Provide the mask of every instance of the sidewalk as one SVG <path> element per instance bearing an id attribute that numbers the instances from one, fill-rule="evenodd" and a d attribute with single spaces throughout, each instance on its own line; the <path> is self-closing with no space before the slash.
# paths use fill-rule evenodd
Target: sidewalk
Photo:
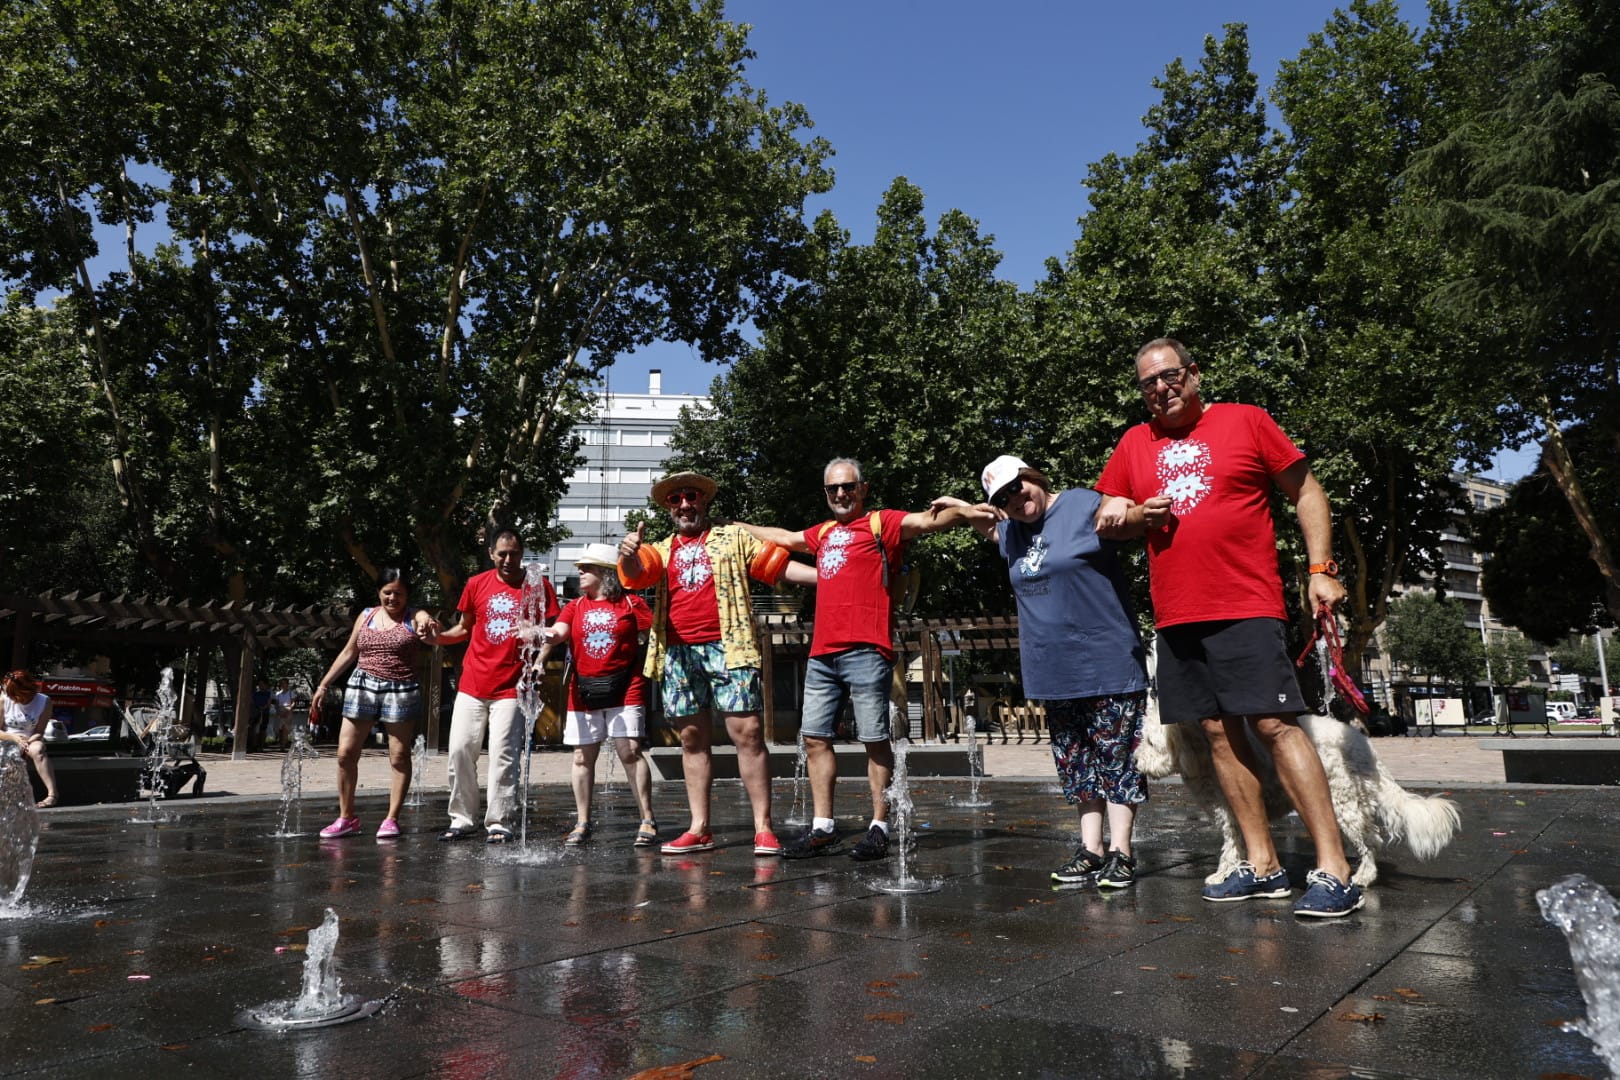
<path id="1" fill-rule="evenodd" d="M 1501 753 L 1482 749 L 1476 738 L 1465 736 L 1378 738 L 1372 744 L 1386 766 L 1402 784 L 1424 786 L 1504 783 L 1505 777 Z M 205 791 L 210 794 L 252 796 L 280 794 L 282 753 L 263 751 L 238 762 L 223 754 L 200 755 L 208 774 Z M 1043 742 L 1007 743 L 991 742 L 984 746 L 985 775 L 998 780 L 1051 781 L 1055 776 L 1049 745 Z M 531 757 L 531 784 L 569 784 L 572 754 L 566 747 L 539 749 Z M 386 794 L 391 775 L 385 750 L 366 749 L 359 768 L 359 796 Z M 306 764 L 303 780 L 305 796 L 335 791 L 335 747 L 322 746 L 319 758 Z M 430 755 L 424 775 L 414 778 L 413 785 L 430 792 L 447 789 L 445 754 Z M 598 781 L 623 773 L 614 755 L 605 752 L 598 759 Z M 487 754 L 480 758 L 480 783 L 487 777 Z"/>

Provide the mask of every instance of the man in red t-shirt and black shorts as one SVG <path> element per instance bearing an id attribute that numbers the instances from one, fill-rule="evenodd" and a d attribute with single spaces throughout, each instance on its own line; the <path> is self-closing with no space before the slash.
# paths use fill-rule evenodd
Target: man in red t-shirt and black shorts
<path id="1" fill-rule="evenodd" d="M 887 789 L 893 768 L 889 707 L 894 655 L 891 626 L 893 606 L 899 583 L 903 545 L 917 536 L 994 517 L 986 508 L 960 505 L 910 513 L 895 510 L 865 511 L 868 488 L 857 460 L 837 457 L 824 470 L 824 493 L 834 519 L 798 532 L 744 525 L 756 537 L 817 558 L 817 583 L 813 637 L 807 668 L 801 724 L 815 813 L 811 829 L 782 854 L 790 859 L 832 854 L 841 844 L 833 812 L 837 766 L 833 748 L 838 714 L 846 698 L 853 706 L 857 738 L 867 749 L 872 818 L 864 837 L 847 853 L 856 860 L 880 859 L 888 853 Z"/>
<path id="2" fill-rule="evenodd" d="M 1156 648 L 1159 707 L 1164 723 L 1199 723 L 1209 740 L 1217 778 L 1238 825 L 1249 861 L 1202 891 L 1206 901 L 1221 902 L 1288 897 L 1291 888 L 1271 838 L 1251 736 L 1272 755 L 1280 779 L 1315 844 L 1319 866 L 1307 875 L 1307 890 L 1295 904 L 1296 916 L 1342 917 L 1362 905 L 1361 889 L 1352 883 L 1321 760 L 1295 718 L 1306 709 L 1289 656 L 1270 498 L 1274 486 L 1294 504 L 1311 563 L 1308 596 L 1313 615 L 1322 607 L 1331 611 L 1346 595 L 1331 554 L 1332 526 L 1329 501 L 1302 454 L 1265 411 L 1249 405 L 1201 402 L 1198 366 L 1180 342 L 1161 337 L 1143 346 L 1136 356 L 1136 379 L 1153 419 L 1126 431 L 1095 487 L 1108 498 L 1097 514 L 1099 534 L 1125 536 L 1125 510 L 1134 503 L 1144 507 L 1152 599 L 1159 638 Z"/>

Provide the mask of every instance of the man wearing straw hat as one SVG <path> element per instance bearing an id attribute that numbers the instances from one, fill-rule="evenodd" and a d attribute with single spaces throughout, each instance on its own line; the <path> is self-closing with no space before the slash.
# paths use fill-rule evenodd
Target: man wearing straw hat
<path id="1" fill-rule="evenodd" d="M 695 472 L 679 472 L 662 477 L 652 488 L 652 500 L 670 512 L 676 531 L 666 539 L 644 543 L 644 524 L 619 543 L 619 574 L 628 589 L 656 588 L 651 641 L 644 672 L 659 684 L 665 711 L 680 729 L 683 769 L 691 816 L 688 830 L 660 848 L 667 855 L 711 850 L 712 715 L 720 713 L 737 754 L 739 773 L 754 810 L 754 854 L 771 857 L 782 853 L 771 819 L 769 766 L 761 721 L 761 651 L 753 623 L 749 577 L 771 584 L 784 579 L 796 584 L 814 584 L 815 574 L 808 566 L 792 563 L 783 549 L 756 539 L 740 526 L 714 524 L 707 513 L 718 488 L 711 478 Z"/>

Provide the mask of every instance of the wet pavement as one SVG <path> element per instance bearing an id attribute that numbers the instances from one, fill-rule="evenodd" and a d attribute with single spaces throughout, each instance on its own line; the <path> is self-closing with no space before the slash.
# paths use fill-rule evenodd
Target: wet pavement
<path id="1" fill-rule="evenodd" d="M 917 783 L 918 874 L 941 885 L 930 895 L 887 896 L 873 886 L 894 869 L 837 856 L 794 863 L 753 857 L 747 806 L 735 782 L 716 787 L 717 851 L 677 858 L 631 848 L 636 813 L 623 785 L 599 794 L 597 839 L 580 851 L 557 844 L 573 815 L 567 789 L 549 784 L 535 790 L 528 850 L 436 841 L 443 798 L 405 814 L 401 841 L 277 839 L 274 800 L 176 800 L 169 825 L 129 825 L 130 806 L 47 814 L 24 916 L 0 921 L 0 1074 L 65 1076 L 626 1077 L 650 1068 L 697 1062 L 694 1077 L 952 1076 L 1525 1077 L 1605 1075 L 1587 1039 L 1558 1027 L 1584 1013 L 1563 936 L 1538 916 L 1534 892 L 1578 870 L 1620 891 L 1620 792 L 1613 788 L 1457 787 L 1463 834 L 1434 862 L 1387 852 L 1365 908 L 1345 920 L 1299 920 L 1285 900 L 1213 905 L 1198 899 L 1199 881 L 1214 866 L 1215 834 L 1176 784 L 1157 784 L 1136 837 L 1141 879 L 1132 891 L 1053 890 L 1047 876 L 1073 846 L 1075 820 L 1050 781 L 985 781 L 990 810 L 952 808 L 966 781 Z M 239 1009 L 297 995 L 305 937 L 330 905 L 342 918 L 336 957 L 345 992 L 388 1000 L 378 1016 L 341 1027 L 278 1036 L 240 1028 Z M 1293 819 L 1276 830 L 1296 892 L 1312 862 L 1303 832 Z M 654 796 L 669 835 L 682 823 L 680 786 L 660 784 Z M 300 826 L 311 834 L 331 817 L 326 799 L 310 799 Z M 792 783 L 777 783 L 779 817 L 792 803 Z M 382 803 L 363 798 L 362 817 L 374 828 Z M 846 782 L 840 808 L 853 813 L 861 800 Z"/>

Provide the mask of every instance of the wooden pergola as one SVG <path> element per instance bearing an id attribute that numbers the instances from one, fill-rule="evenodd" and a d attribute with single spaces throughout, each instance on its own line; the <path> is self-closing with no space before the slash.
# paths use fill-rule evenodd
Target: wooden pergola
<path id="1" fill-rule="evenodd" d="M 954 715 L 954 705 L 945 701 L 945 657 L 951 653 L 990 650 L 1018 650 L 1017 616 L 962 618 L 921 618 L 903 615 L 893 623 L 893 644 L 896 654 L 896 670 L 902 678 L 913 658 L 921 657 L 923 739 L 931 742 L 955 733 L 960 718 Z M 813 622 L 794 613 L 756 612 L 754 619 L 760 635 L 762 658 L 761 681 L 766 688 L 763 721 L 767 743 L 776 741 L 773 681 L 775 653 L 807 653 L 813 632 Z"/>
<path id="2" fill-rule="evenodd" d="M 251 715 L 255 657 L 266 650 L 312 648 L 330 651 L 343 647 L 354 619 L 341 611 L 243 603 L 190 602 L 119 595 L 106 597 L 98 593 L 85 596 L 76 591 L 64 594 L 44 593 L 34 596 L 0 595 L 0 632 L 11 622 L 11 668 L 27 668 L 31 642 L 43 639 L 89 644 L 149 645 L 182 648 L 202 646 L 197 684 L 206 685 L 211 647 L 237 650 L 241 659 L 235 697 L 233 759 L 245 759 Z"/>

